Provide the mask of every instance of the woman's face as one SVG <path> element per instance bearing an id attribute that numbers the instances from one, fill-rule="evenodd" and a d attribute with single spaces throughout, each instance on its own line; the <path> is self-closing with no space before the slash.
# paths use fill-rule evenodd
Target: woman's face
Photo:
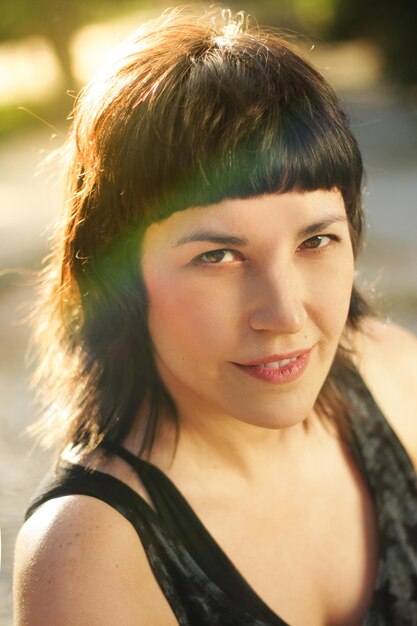
<path id="1" fill-rule="evenodd" d="M 247 199 L 225 200 L 218 204 L 176 212 L 161 223 L 151 225 L 144 235 L 142 269 L 149 300 L 148 320 L 158 372 L 177 407 L 180 418 L 233 419 L 268 428 L 281 428 L 298 423 L 310 414 L 331 365 L 347 318 L 354 272 L 354 262 L 343 198 L 337 190 L 277 194 Z"/>

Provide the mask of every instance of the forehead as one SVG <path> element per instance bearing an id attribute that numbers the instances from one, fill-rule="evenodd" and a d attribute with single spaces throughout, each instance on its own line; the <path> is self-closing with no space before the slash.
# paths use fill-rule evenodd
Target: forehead
<path id="1" fill-rule="evenodd" d="M 279 194 L 271 194 L 245 199 L 226 199 L 219 203 L 201 207 L 195 207 L 174 213 L 164 220 L 151 225 L 145 233 L 144 244 L 152 242 L 166 243 L 173 247 L 190 238 L 199 229 L 245 237 L 248 241 L 260 235 L 274 235 L 279 232 L 290 233 L 307 227 L 314 222 L 326 221 L 333 217 L 346 218 L 346 213 L 343 198 L 338 190 L 317 190 L 312 192 L 294 192 Z"/>

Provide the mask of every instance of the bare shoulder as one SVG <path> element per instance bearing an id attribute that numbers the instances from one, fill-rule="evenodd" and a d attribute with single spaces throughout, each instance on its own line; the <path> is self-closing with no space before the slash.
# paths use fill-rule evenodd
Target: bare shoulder
<path id="1" fill-rule="evenodd" d="M 372 345 L 377 349 L 383 350 L 390 349 L 395 346 L 402 351 L 401 357 L 409 358 L 415 358 L 417 354 L 417 338 L 412 332 L 400 325 L 395 323 L 382 320 L 378 318 L 367 317 L 362 320 L 359 330 L 359 336 L 366 341 L 368 346 Z"/>
<path id="2" fill-rule="evenodd" d="M 354 347 L 356 354 L 356 363 L 358 368 L 379 406 L 394 429 L 417 467 L 417 337 L 410 331 L 397 324 L 385 322 L 372 318 L 365 318 L 354 338 Z"/>
<path id="3" fill-rule="evenodd" d="M 85 624 L 105 626 L 115 624 L 169 626 L 177 623 L 153 576 L 142 546 L 135 530 L 125 518 L 105 503 L 95 498 L 87 496 L 71 495 L 51 500 L 42 505 L 23 526 L 17 538 L 15 556 L 14 591 L 16 626 L 35 626 L 54 623 L 64 626 L 80 626 Z"/>
<path id="4" fill-rule="evenodd" d="M 396 384 L 400 384 L 403 390 L 408 389 L 411 394 L 411 400 L 415 398 L 415 391 L 417 383 L 417 338 L 412 332 L 397 324 L 380 320 L 376 318 L 365 318 L 356 334 L 354 346 L 357 356 L 357 363 L 360 370 L 371 375 L 373 370 L 377 371 L 383 383 L 395 378 Z"/>

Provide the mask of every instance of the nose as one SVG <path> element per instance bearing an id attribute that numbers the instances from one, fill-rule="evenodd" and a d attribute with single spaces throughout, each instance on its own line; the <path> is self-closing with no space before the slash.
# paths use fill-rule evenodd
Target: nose
<path id="1" fill-rule="evenodd" d="M 304 292 L 302 282 L 295 272 L 287 267 L 281 270 L 277 268 L 265 274 L 257 275 L 252 293 L 252 304 L 249 319 L 249 323 L 252 329 L 259 331 L 268 331 L 283 334 L 295 334 L 303 328 L 307 318 L 307 312 L 303 296 Z"/>

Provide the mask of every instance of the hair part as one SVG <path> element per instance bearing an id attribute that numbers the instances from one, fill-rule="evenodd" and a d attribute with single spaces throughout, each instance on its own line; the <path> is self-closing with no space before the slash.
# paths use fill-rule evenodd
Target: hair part
<path id="1" fill-rule="evenodd" d="M 173 10 L 139 30 L 121 47 L 113 61 L 82 91 L 76 103 L 68 147 L 70 163 L 67 204 L 63 228 L 47 271 L 47 289 L 42 308 L 43 326 L 38 328 L 38 343 L 43 349 L 37 380 L 42 386 L 46 411 L 42 427 L 50 439 L 92 450 L 105 435 L 120 444 L 132 427 L 140 409 L 146 406 L 146 426 L 141 453 L 151 450 L 162 406 L 175 415 L 175 407 L 156 372 L 147 324 L 147 297 L 140 270 L 140 243 L 147 226 L 185 208 L 214 204 L 226 198 L 248 198 L 265 194 L 338 188 L 344 199 L 355 257 L 361 245 L 363 226 L 361 199 L 362 161 L 358 146 L 337 96 L 322 76 L 279 33 L 251 27 L 244 29 L 219 9 L 196 16 L 188 11 Z M 341 415 L 343 403 L 335 391 L 336 380 L 333 367 L 319 395 L 317 406 L 325 416 Z M 346 326 L 355 328 L 362 316 L 372 311 L 354 288 Z M 351 361 L 341 346 L 335 360 L 335 367 Z"/>

